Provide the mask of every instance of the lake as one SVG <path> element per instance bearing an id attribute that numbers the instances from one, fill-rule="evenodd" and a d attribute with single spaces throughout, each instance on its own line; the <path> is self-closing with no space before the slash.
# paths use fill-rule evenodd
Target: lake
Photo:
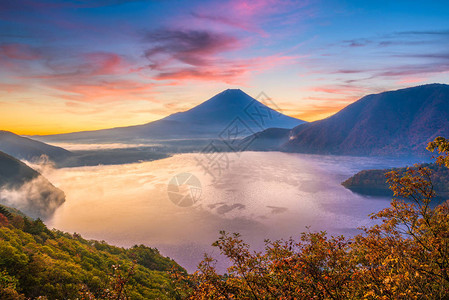
<path id="1" fill-rule="evenodd" d="M 55 214 L 53 218 L 46 221 L 47 225 L 61 230 L 80 233 L 84 238 L 103 240 L 119 246 L 131 246 L 135 244 L 143 244 L 158 248 L 161 253 L 174 259 L 192 273 L 205 252 L 217 256 L 218 250 L 210 246 L 219 236 L 219 231 L 238 232 L 256 249 L 261 249 L 265 238 L 275 239 L 297 237 L 309 226 L 312 231 L 325 230 L 333 235 L 340 234 L 351 235 L 358 232 L 356 228 L 372 224 L 367 215 L 389 206 L 390 198 L 368 197 L 355 194 L 341 186 L 341 182 L 362 169 L 404 166 L 404 160 L 295 154 L 275 152 L 246 152 L 242 153 L 224 153 L 227 157 L 227 167 L 221 169 L 221 174 L 214 172 L 207 173 L 198 162 L 203 160 L 202 154 L 182 154 L 156 161 L 122 165 L 53 169 L 47 168 L 42 171 L 53 184 L 65 192 L 67 201 Z M 197 178 L 201 187 L 196 189 L 197 202 L 191 206 L 183 207 L 176 205 L 167 191 L 170 180 L 180 173 L 188 173 Z M 226 263 L 221 259 L 218 266 L 222 271 Z"/>

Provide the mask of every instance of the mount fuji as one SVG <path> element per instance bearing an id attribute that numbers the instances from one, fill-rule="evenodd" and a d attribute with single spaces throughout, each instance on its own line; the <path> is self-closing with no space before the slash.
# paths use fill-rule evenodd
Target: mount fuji
<path id="1" fill-rule="evenodd" d="M 90 141 L 101 142 L 125 142 L 152 139 L 158 140 L 181 139 L 215 138 L 230 125 L 237 123 L 246 130 L 248 135 L 270 128 L 278 128 L 291 129 L 305 122 L 295 118 L 287 116 L 271 108 L 251 97 L 239 89 L 227 89 L 190 110 L 176 113 L 162 119 L 146 124 L 134 126 L 113 128 L 109 129 L 42 136 L 37 139 L 48 142 L 86 142 Z"/>

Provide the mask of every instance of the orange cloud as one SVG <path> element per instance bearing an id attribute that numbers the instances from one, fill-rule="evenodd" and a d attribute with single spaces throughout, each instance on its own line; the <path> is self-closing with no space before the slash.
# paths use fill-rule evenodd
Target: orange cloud
<path id="1" fill-rule="evenodd" d="M 72 101 L 93 102 L 100 102 L 102 103 L 136 99 L 141 100 L 148 99 L 151 94 L 151 90 L 154 85 L 140 80 L 131 74 L 131 64 L 118 54 L 106 52 L 90 52 L 68 57 L 50 57 L 46 58 L 45 69 L 22 68 L 15 73 L 22 74 L 18 76 L 23 82 L 15 85 L 15 92 L 23 86 L 27 86 L 31 82 L 35 85 L 43 86 L 51 89 L 47 94 Z"/>
<path id="2" fill-rule="evenodd" d="M 322 105 L 318 105 L 310 107 L 306 110 L 300 113 L 292 115 L 293 117 L 310 122 L 326 118 L 336 113 L 348 105 L 344 104 L 339 104 L 341 105 L 330 106 Z"/>
<path id="3" fill-rule="evenodd" d="M 342 98 L 315 97 L 308 97 L 303 100 L 310 100 L 318 102 L 317 104 L 313 103 L 313 104 L 306 105 L 300 109 L 300 111 L 292 115 L 294 117 L 311 122 L 312 121 L 323 119 L 332 115 L 336 113 L 348 105 L 354 102 L 361 97 L 355 96 L 354 97 Z"/>

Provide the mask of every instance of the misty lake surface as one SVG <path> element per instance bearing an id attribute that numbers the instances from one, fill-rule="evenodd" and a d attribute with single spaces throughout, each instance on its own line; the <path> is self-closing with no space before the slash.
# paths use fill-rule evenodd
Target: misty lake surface
<path id="1" fill-rule="evenodd" d="M 332 235 L 340 234 L 351 235 L 358 232 L 357 227 L 371 225 L 368 215 L 389 206 L 390 198 L 366 197 L 353 193 L 341 186 L 341 182 L 362 169 L 404 166 L 404 161 L 389 159 L 294 154 L 275 152 L 245 152 L 238 155 L 234 153 L 226 153 L 230 161 L 227 169 L 214 180 L 196 161 L 201 154 L 181 154 L 162 160 L 123 165 L 69 168 L 44 170 L 44 175 L 55 185 L 65 192 L 67 201 L 47 223 L 50 227 L 82 234 L 85 238 L 103 240 L 119 246 L 131 246 L 135 244 L 143 244 L 158 248 L 161 253 L 174 259 L 192 273 L 205 252 L 218 257 L 218 250 L 210 246 L 218 238 L 220 230 L 242 233 L 244 239 L 252 245 L 255 250 L 262 249 L 264 239 L 297 238 L 309 225 L 311 231 L 325 230 Z M 167 188 L 170 180 L 179 173 L 191 173 L 200 180 L 202 188 L 200 200 L 190 207 L 179 207 L 168 198 Z M 218 266 L 222 269 L 227 264 L 221 259 Z"/>

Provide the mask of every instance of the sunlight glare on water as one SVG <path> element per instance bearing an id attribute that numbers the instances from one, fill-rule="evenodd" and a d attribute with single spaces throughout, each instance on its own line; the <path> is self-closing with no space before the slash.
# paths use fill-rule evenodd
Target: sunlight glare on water
<path id="1" fill-rule="evenodd" d="M 274 152 L 245 152 L 238 156 L 234 153 L 228 154 L 231 161 L 227 170 L 215 180 L 200 167 L 195 160 L 200 154 L 181 154 L 162 160 L 123 165 L 69 168 L 46 171 L 45 176 L 55 185 L 65 191 L 67 201 L 46 224 L 61 230 L 80 233 L 86 238 L 102 240 L 121 246 L 131 246 L 135 244 L 143 244 L 160 249 L 163 254 L 171 257 L 192 272 L 205 253 L 217 254 L 217 250 L 210 246 L 217 238 L 220 230 L 239 232 L 257 249 L 261 247 L 265 238 L 274 239 L 296 237 L 310 225 L 310 230 L 326 230 L 332 234 L 354 234 L 357 228 L 371 223 L 367 215 L 388 206 L 389 198 L 370 198 L 355 194 L 341 186 L 341 182 L 359 170 L 368 168 L 391 167 L 402 163 L 391 160 L 380 161 L 376 159 L 293 154 Z M 192 207 L 178 207 L 168 198 L 167 185 L 173 176 L 185 172 L 193 174 L 200 180 L 202 188 L 201 197 Z"/>

